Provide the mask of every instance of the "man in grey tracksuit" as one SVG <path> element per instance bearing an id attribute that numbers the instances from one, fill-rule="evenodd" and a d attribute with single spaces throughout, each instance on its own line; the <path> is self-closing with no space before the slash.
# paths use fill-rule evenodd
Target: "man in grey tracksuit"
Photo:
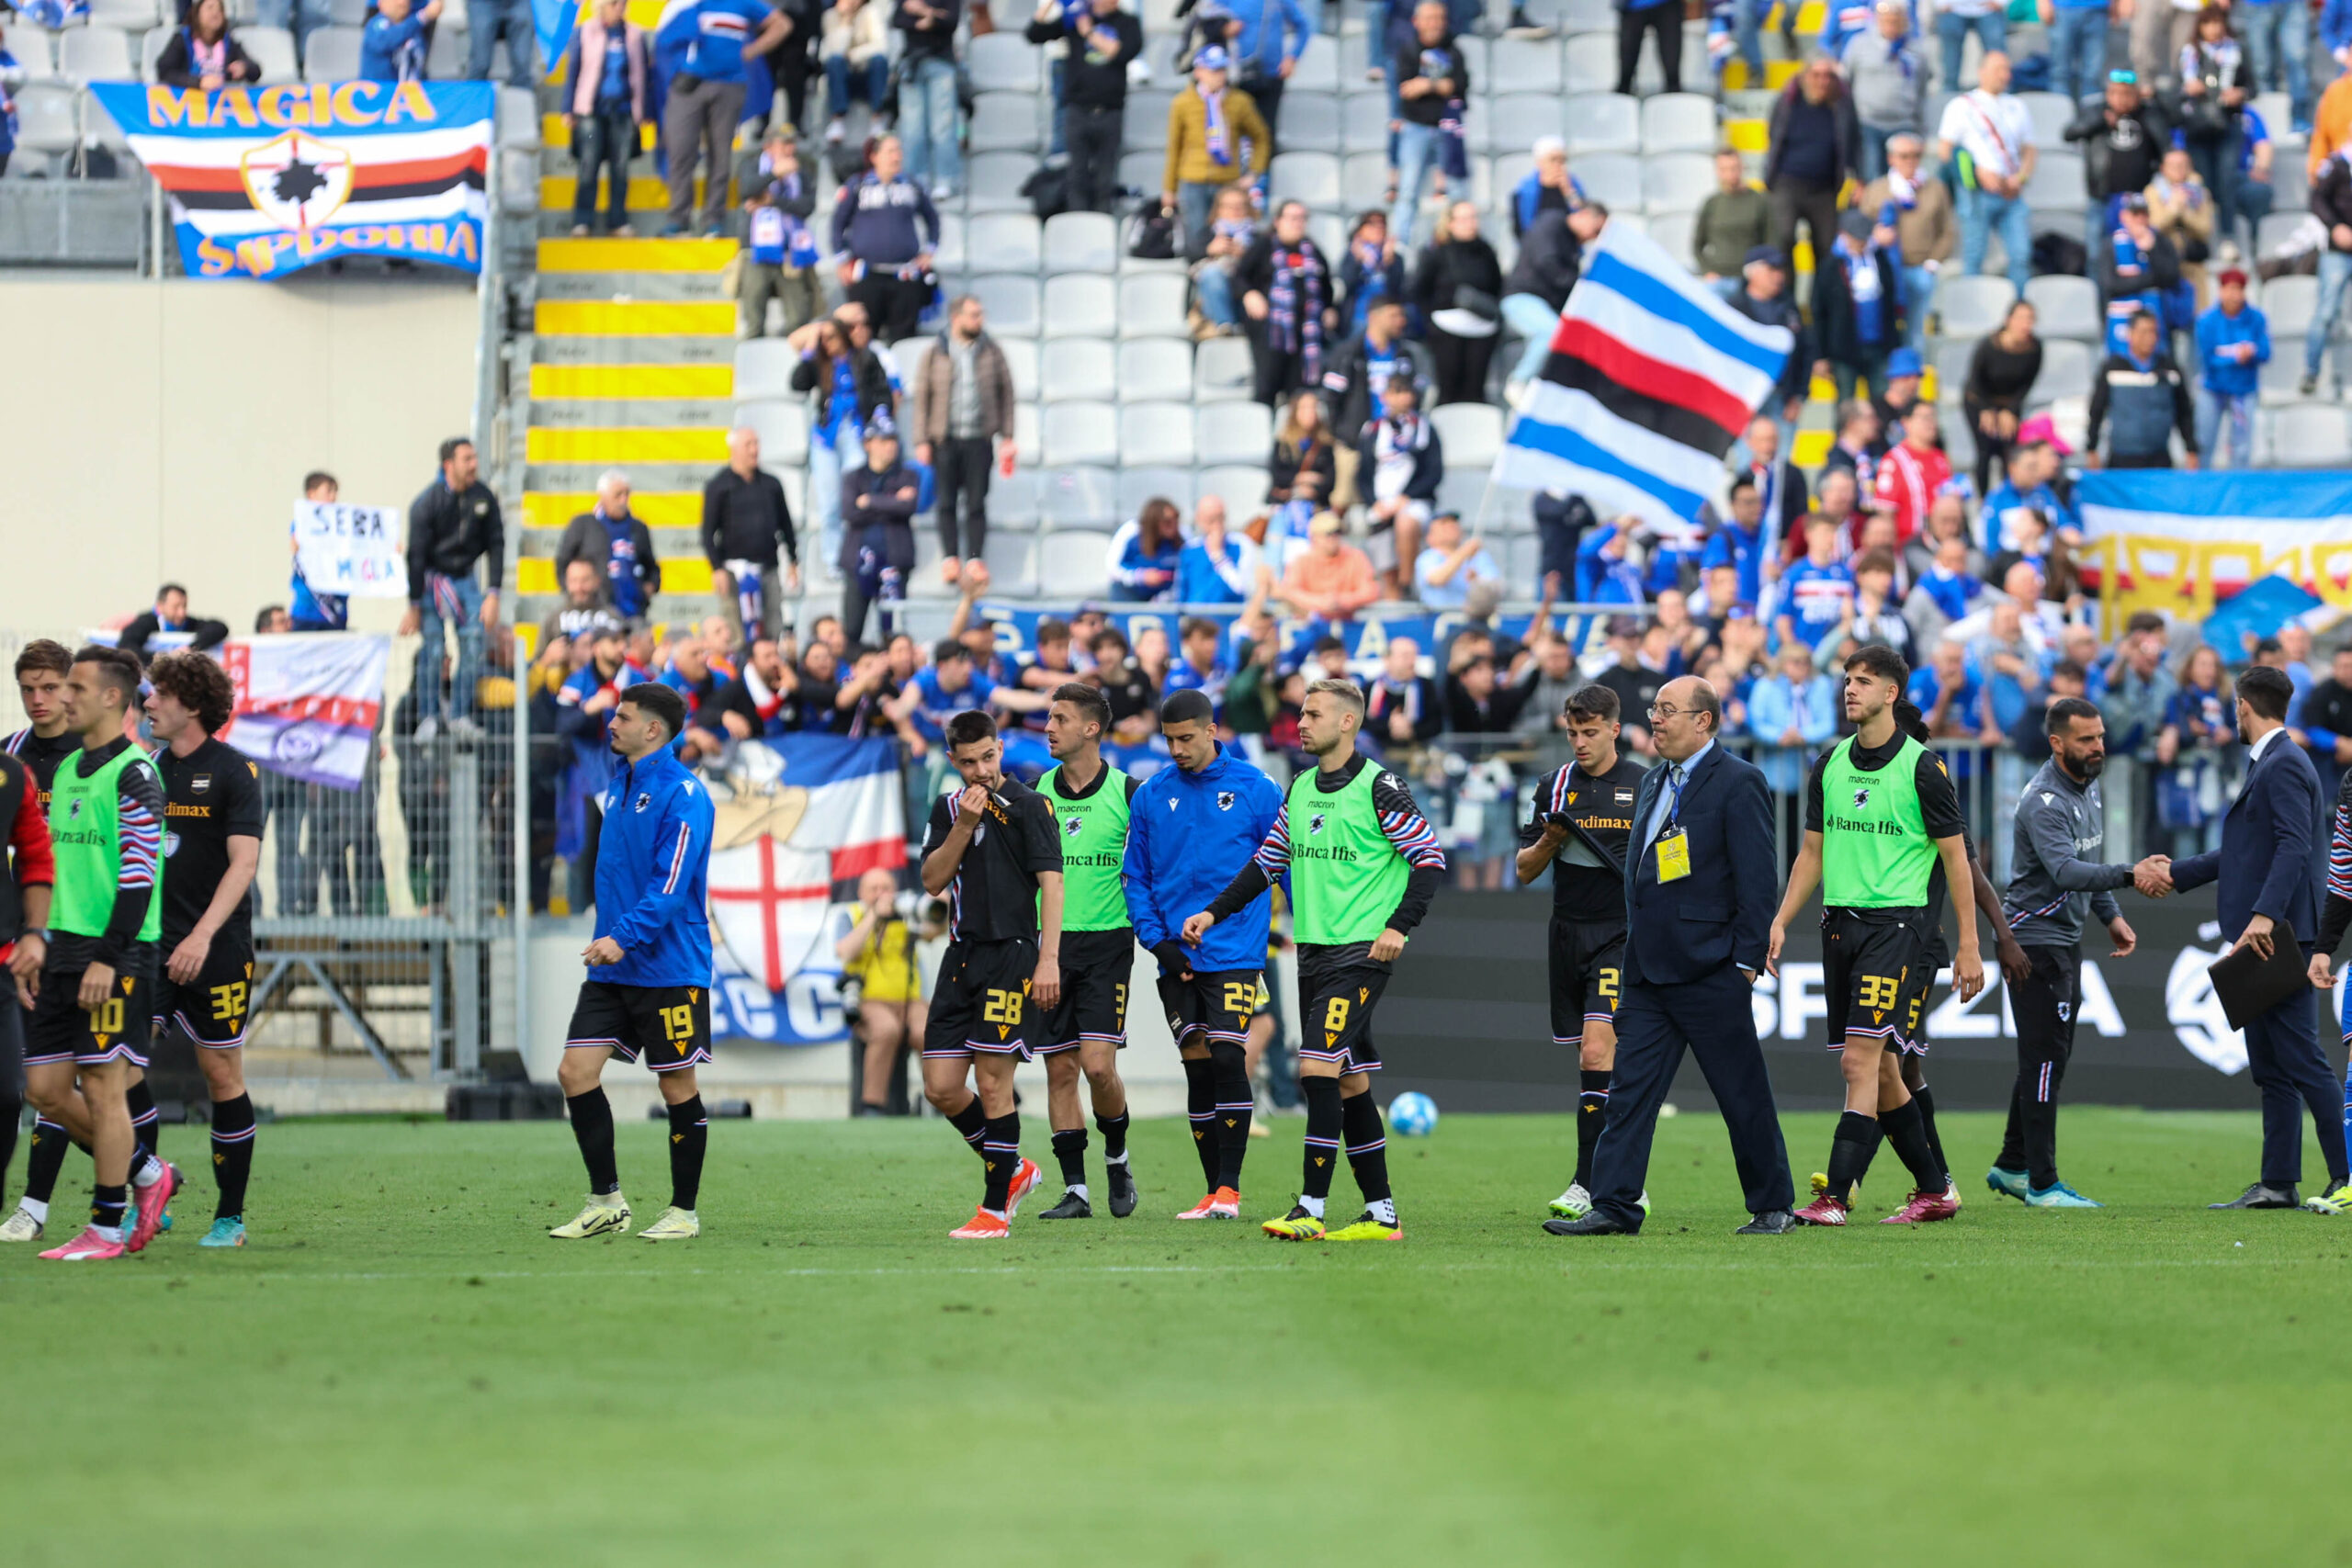
<path id="1" fill-rule="evenodd" d="M 2059 1180 L 2055 1161 L 2056 1098 L 2071 1052 L 2080 997 L 2080 941 L 2086 912 L 2105 923 L 2119 958 L 2132 951 L 2137 938 L 2120 912 L 2114 890 L 2133 885 L 2134 866 L 2097 862 L 2104 835 L 2103 807 L 2097 781 L 2105 762 L 2105 733 L 2098 709 L 2080 697 L 2053 701 L 2046 717 L 2052 756 L 2030 781 L 2018 801 L 2014 822 L 2013 876 L 2002 898 L 2015 937 L 2030 960 L 2030 976 L 2010 990 L 2009 1006 L 2017 1028 L 2019 1066 L 2001 1154 L 1986 1178 L 1989 1188 L 2039 1207 L 2099 1207 Z"/>

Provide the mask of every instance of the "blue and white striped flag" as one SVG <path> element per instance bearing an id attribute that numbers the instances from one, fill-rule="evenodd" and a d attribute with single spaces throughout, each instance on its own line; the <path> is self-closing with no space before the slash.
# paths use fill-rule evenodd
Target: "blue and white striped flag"
<path id="1" fill-rule="evenodd" d="M 1776 387 L 1794 341 L 1787 330 L 1758 324 L 1732 309 L 1645 234 L 1612 220 L 1586 254 L 1584 269 L 1564 309 L 1544 367 L 1506 438 L 1492 476 L 1496 483 L 1582 495 L 1603 517 L 1634 513 L 1664 529 L 1696 523 L 1704 505 L 1722 513 L 1725 455 Z"/>

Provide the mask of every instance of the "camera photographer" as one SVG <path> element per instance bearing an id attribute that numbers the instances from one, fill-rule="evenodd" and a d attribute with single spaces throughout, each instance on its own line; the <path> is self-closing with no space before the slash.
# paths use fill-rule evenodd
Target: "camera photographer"
<path id="1" fill-rule="evenodd" d="M 914 947 L 919 936 L 898 909 L 899 886 L 892 871 L 877 867 L 867 870 L 859 880 L 859 908 L 850 930 L 834 945 L 842 967 L 841 993 L 844 1017 L 865 1050 L 857 1116 L 890 1115 L 888 1088 L 896 1078 L 899 1048 L 920 1052 L 927 1017 Z"/>

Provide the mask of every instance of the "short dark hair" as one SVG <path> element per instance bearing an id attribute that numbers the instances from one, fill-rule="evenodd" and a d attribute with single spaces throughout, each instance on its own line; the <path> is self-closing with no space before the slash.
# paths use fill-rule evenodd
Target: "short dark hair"
<path id="1" fill-rule="evenodd" d="M 1712 734 L 1720 734 L 1723 717 L 1720 697 L 1712 683 L 1702 679 L 1694 678 L 1694 692 L 1691 712 L 1707 714 L 1712 720 L 1710 730 Z"/>
<path id="2" fill-rule="evenodd" d="M 2237 681 L 2237 694 L 2258 716 L 2273 720 L 2284 720 L 2293 694 L 2291 681 L 2284 671 L 2269 666 L 2255 666 L 2245 672 Z"/>
<path id="3" fill-rule="evenodd" d="M 234 688 L 227 671 L 209 656 L 189 650 L 178 650 L 159 655 L 149 669 L 148 678 L 154 689 L 173 698 L 195 716 L 200 728 L 208 736 L 218 731 L 229 722 L 234 711 Z"/>
<path id="4" fill-rule="evenodd" d="M 1866 572 L 1884 572 L 1890 575 L 1894 574 L 1895 567 L 1892 555 L 1883 549 L 1871 549 L 1861 554 L 1852 564 L 1852 572 L 1857 576 Z"/>
<path id="5" fill-rule="evenodd" d="M 276 616 L 286 609 L 286 605 L 276 604 L 264 605 L 255 615 L 254 630 L 257 635 L 268 633 Z"/>
<path id="6" fill-rule="evenodd" d="M 471 437 L 460 435 L 445 439 L 438 446 L 438 462 L 445 466 L 452 461 L 458 449 L 474 446 Z"/>
<path id="7" fill-rule="evenodd" d="M 1588 684 L 1569 694 L 1564 705 L 1564 714 L 1570 721 L 1597 719 L 1605 723 L 1619 722 L 1623 707 L 1617 693 L 1610 687 L 1595 682 Z"/>
<path id="8" fill-rule="evenodd" d="M 1092 722 L 1100 733 L 1107 735 L 1112 724 L 1112 713 L 1108 703 L 1098 688 L 1083 682 L 1068 682 L 1057 686 L 1052 694 L 1052 703 L 1068 703 L 1076 709 L 1081 720 Z"/>
<path id="9" fill-rule="evenodd" d="M 1131 653 L 1132 646 L 1125 635 L 1116 627 L 1106 623 L 1096 631 L 1090 643 L 1090 649 L 1099 649 L 1106 642 L 1115 643 L 1122 654 Z"/>
<path id="10" fill-rule="evenodd" d="M 1179 635 L 1180 642 L 1204 634 L 1214 637 L 1219 635 L 1219 628 L 1216 623 L 1204 617 L 1189 616 L 1180 621 Z"/>
<path id="11" fill-rule="evenodd" d="M 1844 660 L 1842 667 L 1847 673 L 1863 673 L 1888 681 L 1900 690 L 1905 686 L 1911 673 L 1905 660 L 1894 649 L 1883 644 L 1868 644 L 1859 648 Z"/>
<path id="12" fill-rule="evenodd" d="M 1346 643 L 1337 636 L 1327 633 L 1317 639 L 1313 644 L 1310 650 L 1312 654 L 1318 656 L 1332 651 L 1346 652 Z"/>
<path id="13" fill-rule="evenodd" d="M 1204 692 L 1193 688 L 1172 693 L 1161 705 L 1159 716 L 1163 725 L 1196 722 L 1214 722 L 1214 705 Z"/>
<path id="14" fill-rule="evenodd" d="M 1071 629 L 1068 622 L 1059 618 L 1050 616 L 1043 618 L 1037 623 L 1035 638 L 1036 644 L 1042 646 L 1048 643 L 1068 641 L 1071 636 Z"/>
<path id="15" fill-rule="evenodd" d="M 2072 660 L 2061 660 L 2052 666 L 2050 675 L 2050 679 L 2066 678 L 2087 687 L 2088 681 L 2087 672 L 2079 662 Z"/>
<path id="16" fill-rule="evenodd" d="M 2166 631 L 2166 623 L 2161 614 L 2149 610 L 2142 610 L 2132 615 L 2127 621 L 2125 630 L 2126 634 L 2139 634 L 2152 631 L 2162 632 Z"/>
<path id="17" fill-rule="evenodd" d="M 2252 645 L 2251 658 L 2257 662 L 2267 655 L 2283 653 L 2283 644 L 2276 636 L 2266 636 L 2259 638 Z"/>
<path id="18" fill-rule="evenodd" d="M 1753 491 L 1758 488 L 1752 476 L 1747 474 L 1740 474 L 1730 482 L 1727 493 L 1735 495 L 1743 489 Z"/>
<path id="19" fill-rule="evenodd" d="M 62 644 L 49 638 L 39 638 L 27 643 L 20 650 L 14 663 L 14 674 L 20 680 L 29 671 L 43 671 L 63 675 L 69 671 L 74 660 L 73 654 Z"/>
<path id="20" fill-rule="evenodd" d="M 2080 718 L 2098 719 L 2101 716 L 2097 706 L 2083 697 L 2067 696 L 2056 699 L 2050 705 L 2045 716 L 2046 733 L 2052 736 L 2068 734 L 2073 720 Z"/>
<path id="21" fill-rule="evenodd" d="M 322 485 L 333 486 L 339 490 L 339 482 L 333 474 L 321 470 L 314 470 L 306 475 L 302 482 L 302 491 L 305 495 Z"/>
<path id="22" fill-rule="evenodd" d="M 951 752 L 957 747 L 977 744 L 995 738 L 999 732 L 993 717 L 984 710 L 969 709 L 957 712 L 949 718 L 944 728 L 944 740 Z"/>
<path id="23" fill-rule="evenodd" d="M 943 665 L 952 660 L 960 658 L 969 660 L 971 651 L 958 639 L 950 637 L 942 639 L 933 646 L 933 656 L 934 665 Z"/>
<path id="24" fill-rule="evenodd" d="M 137 701 L 141 677 L 139 662 L 134 656 L 122 649 L 100 645 L 86 645 L 74 653 L 73 665 L 92 664 L 99 670 L 103 685 L 116 693 L 126 710 Z"/>
<path id="25" fill-rule="evenodd" d="M 619 704 L 638 706 L 641 716 L 650 715 L 662 722 L 666 739 L 674 739 L 683 732 L 686 718 L 685 704 L 681 694 L 664 683 L 648 681 L 636 683 L 620 692 Z"/>
<path id="26" fill-rule="evenodd" d="M 155 591 L 154 601 L 160 603 L 165 596 L 176 592 L 184 597 L 187 597 L 187 592 L 184 585 L 175 581 L 165 581 Z"/>

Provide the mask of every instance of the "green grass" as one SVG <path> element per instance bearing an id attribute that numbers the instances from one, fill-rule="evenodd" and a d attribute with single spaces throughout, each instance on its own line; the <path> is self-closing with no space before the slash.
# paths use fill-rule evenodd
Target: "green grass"
<path id="1" fill-rule="evenodd" d="M 125 1264 L 72 1269 L 0 1255 L 0 1320 L 9 1326 L 0 1472 L 10 1563 L 2290 1563 L 2352 1562 L 2352 1523 L 2333 1461 L 2352 1380 L 2343 1322 L 2352 1217 L 2205 1212 L 2252 1177 L 2258 1136 L 2252 1117 L 2068 1111 L 2061 1128 L 2066 1172 L 2106 1213 L 2029 1213 L 1973 1185 L 1998 1131 L 1990 1116 L 1943 1118 L 1969 1204 L 1954 1224 L 1744 1239 L 1726 1145 L 1712 1116 L 1661 1123 L 1649 1229 L 1638 1240 L 1555 1241 L 1536 1226 L 1573 1154 L 1566 1118 L 1450 1118 L 1431 1139 L 1391 1141 L 1403 1247 L 1282 1247 L 1244 1226 L 1175 1224 L 1198 1173 L 1181 1123 L 1138 1127 L 1144 1207 L 1128 1222 L 1019 1225 L 1009 1245 L 949 1243 L 978 1191 L 977 1164 L 941 1123 L 717 1124 L 699 1243 L 548 1242 L 582 1186 L 563 1125 L 282 1124 L 262 1130 L 245 1252 L 198 1252 L 212 1198 L 195 1132 L 167 1129 L 165 1149 L 196 1172 L 175 1233 Z M 1287 1205 L 1303 1123 L 1287 1118 L 1251 1151 L 1250 1215 Z M 623 1171 L 642 1223 L 666 1195 L 658 1127 L 623 1128 Z M 1828 1117 L 1788 1118 L 1798 1183 L 1827 1149 Z M 1892 1208 L 1902 1174 L 1883 1154 L 1861 1212 Z M 69 1164 L 53 1239 L 74 1219 L 88 1175 Z"/>

